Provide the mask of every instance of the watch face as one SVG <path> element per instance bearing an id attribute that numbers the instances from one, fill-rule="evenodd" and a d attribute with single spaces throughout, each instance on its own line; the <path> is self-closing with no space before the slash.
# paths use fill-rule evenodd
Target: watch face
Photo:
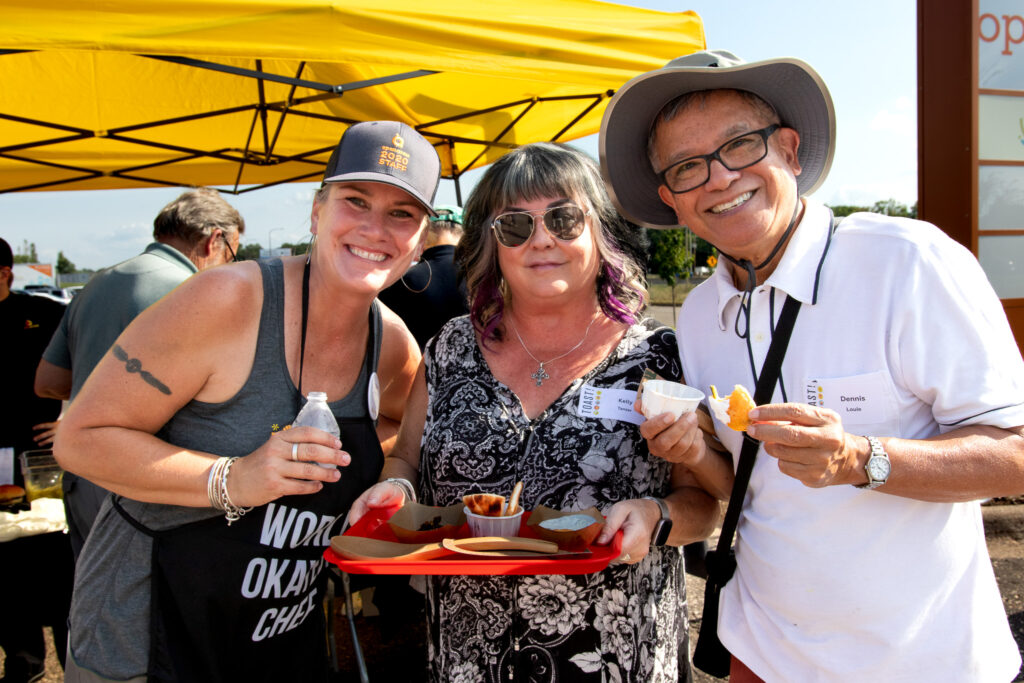
<path id="1" fill-rule="evenodd" d="M 666 544 L 672 529 L 672 521 L 669 519 L 663 519 L 658 522 L 655 528 L 652 541 L 652 545 L 657 546 L 662 546 Z"/>
<path id="2" fill-rule="evenodd" d="M 887 458 L 876 456 L 869 459 L 866 468 L 868 475 L 872 481 L 885 481 L 890 473 L 890 462 Z"/>

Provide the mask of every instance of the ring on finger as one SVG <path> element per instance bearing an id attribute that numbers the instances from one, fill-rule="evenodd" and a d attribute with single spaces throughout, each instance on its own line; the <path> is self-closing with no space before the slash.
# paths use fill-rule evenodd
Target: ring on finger
<path id="1" fill-rule="evenodd" d="M 291 460 L 298 462 L 297 454 L 298 456 L 298 449 L 299 443 L 293 443 L 291 450 Z"/>

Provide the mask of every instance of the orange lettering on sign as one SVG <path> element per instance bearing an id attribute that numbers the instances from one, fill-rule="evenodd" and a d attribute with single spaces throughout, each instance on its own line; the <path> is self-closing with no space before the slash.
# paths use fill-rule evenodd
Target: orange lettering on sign
<path id="1" fill-rule="evenodd" d="M 1002 34 L 1004 45 L 1001 55 L 1013 55 L 1011 45 L 1018 45 L 1024 42 L 1024 17 L 1017 15 L 1002 15 L 1001 19 L 990 13 L 984 13 L 979 18 L 979 38 L 986 42 L 995 42 Z"/>

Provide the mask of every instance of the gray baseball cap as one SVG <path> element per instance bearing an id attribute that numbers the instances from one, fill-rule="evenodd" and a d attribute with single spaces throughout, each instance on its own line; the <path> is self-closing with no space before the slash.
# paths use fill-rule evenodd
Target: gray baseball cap
<path id="1" fill-rule="evenodd" d="M 373 121 L 354 124 L 346 130 L 326 166 L 323 183 L 364 181 L 385 183 L 406 191 L 432 215 L 436 215 L 432 206 L 440 178 L 440 159 L 432 144 L 408 124 L 392 121 Z"/>
<path id="2" fill-rule="evenodd" d="M 790 57 L 747 63 L 728 51 L 701 51 L 672 60 L 665 67 L 639 75 L 622 86 L 607 105 L 600 130 L 599 149 L 602 172 L 614 203 L 627 219 L 650 228 L 679 228 L 676 215 L 658 196 L 659 179 L 652 168 L 647 153 L 649 135 L 656 117 L 667 103 L 688 92 L 722 89 L 742 90 L 756 94 L 776 108 L 783 126 L 795 129 L 800 135 L 798 158 L 803 170 L 797 179 L 800 196 L 812 194 L 825 179 L 834 155 L 836 127 L 833 101 L 821 77 L 805 62 Z"/>

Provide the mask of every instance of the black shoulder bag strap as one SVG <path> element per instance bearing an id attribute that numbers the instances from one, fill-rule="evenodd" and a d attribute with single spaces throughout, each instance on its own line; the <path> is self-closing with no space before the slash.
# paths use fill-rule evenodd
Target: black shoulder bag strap
<path id="1" fill-rule="evenodd" d="M 729 502 L 716 549 L 708 552 L 705 562 L 708 575 L 705 588 L 705 597 L 701 624 L 693 658 L 694 665 L 703 671 L 717 677 L 729 676 L 731 655 L 717 637 L 720 589 L 731 579 L 736 567 L 732 544 L 743 502 L 760 444 L 758 440 L 744 434 L 744 440 Z M 755 389 L 754 404 L 759 405 L 771 402 L 794 324 L 801 304 L 797 299 L 787 296 Z"/>

